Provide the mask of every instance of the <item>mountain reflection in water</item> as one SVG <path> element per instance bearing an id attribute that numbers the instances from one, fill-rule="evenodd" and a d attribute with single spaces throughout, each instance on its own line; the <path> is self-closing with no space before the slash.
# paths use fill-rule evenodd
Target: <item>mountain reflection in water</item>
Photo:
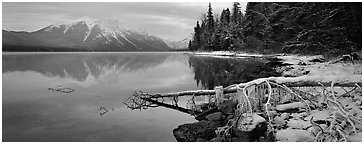
<path id="1" fill-rule="evenodd" d="M 163 63 L 170 55 L 154 53 L 149 54 L 133 53 L 114 53 L 116 54 L 108 53 L 82 54 L 65 54 L 60 53 L 56 54 L 38 54 L 16 55 L 3 55 L 3 73 L 18 71 L 33 71 L 38 72 L 45 75 L 49 77 L 53 77 L 57 76 L 61 78 L 71 77 L 73 79 L 79 81 L 85 81 L 88 76 L 92 76 L 96 78 L 96 79 L 104 72 L 111 70 L 115 72 L 132 72 L 142 70 L 146 70 L 151 67 L 154 67 L 158 65 Z"/>
<path id="2" fill-rule="evenodd" d="M 189 107 L 190 97 L 180 97 L 177 104 L 184 109 L 164 105 L 167 108 L 158 108 L 139 111 L 131 111 L 122 103 L 138 89 L 149 93 L 161 93 L 201 89 L 205 88 L 212 89 L 216 84 L 225 86 L 235 83 L 244 82 L 259 77 L 269 76 L 273 74 L 271 68 L 265 66 L 265 59 L 227 59 L 193 56 L 181 53 L 3 53 L 3 70 L 2 74 L 3 90 L 2 94 L 3 122 L 3 141 L 10 141 L 134 141 L 175 141 L 172 130 L 182 124 L 197 121 L 188 114 L 176 111 L 186 111 Z M 47 90 L 51 87 L 56 87 L 59 85 L 76 90 L 65 94 Z M 194 103 L 203 102 L 205 97 L 196 97 Z M 165 99 L 167 104 L 173 102 L 169 99 Z"/>

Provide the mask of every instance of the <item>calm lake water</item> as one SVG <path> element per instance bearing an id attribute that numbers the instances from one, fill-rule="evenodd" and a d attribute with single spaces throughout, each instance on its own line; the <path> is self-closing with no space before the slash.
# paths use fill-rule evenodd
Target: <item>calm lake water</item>
<path id="1" fill-rule="evenodd" d="M 172 92 L 197 89 L 211 89 L 216 85 L 226 86 L 234 83 L 245 82 L 260 77 L 264 77 L 277 74 L 266 64 L 267 60 L 254 58 L 240 59 L 227 59 L 193 56 L 181 53 L 3 53 L 2 92 L 2 133 L 3 141 L 46 141 L 50 142 L 75 141 L 137 141 L 141 142 L 150 141 L 176 141 L 173 135 L 172 130 L 182 124 L 196 122 L 191 115 L 174 110 L 162 107 L 139 110 L 129 110 L 123 102 L 137 90 L 152 93 Z M 67 93 L 49 91 L 48 88 L 54 88 L 60 86 L 75 89 L 75 92 Z M 186 101 L 181 100 L 181 105 L 186 105 Z M 107 114 L 102 108 L 108 109 Z"/>

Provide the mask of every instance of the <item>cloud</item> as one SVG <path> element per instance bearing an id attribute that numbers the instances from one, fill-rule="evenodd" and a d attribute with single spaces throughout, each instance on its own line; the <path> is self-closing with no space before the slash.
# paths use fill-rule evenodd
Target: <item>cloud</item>
<path id="1" fill-rule="evenodd" d="M 194 26 L 192 25 L 187 24 L 190 22 L 190 19 L 175 17 L 162 16 L 152 15 L 135 15 L 133 16 L 142 17 L 144 20 L 145 18 L 145 23 L 154 24 L 159 24 L 164 25 L 175 26 L 176 28 L 189 29 Z"/>
<path id="2" fill-rule="evenodd" d="M 193 32 L 193 28 L 197 20 L 200 20 L 202 14 L 207 12 L 208 6 L 208 2 L 71 2 L 73 3 L 65 2 L 34 2 L 30 3 L 22 2 L 18 2 L 14 3 L 10 2 L 4 2 L 2 7 L 3 9 L 3 28 L 7 29 L 18 30 L 33 31 L 38 30 L 49 25 L 71 20 L 87 15 L 99 19 L 114 19 L 123 23 L 127 26 L 143 29 L 150 34 L 165 38 L 179 40 L 184 38 L 188 35 Z M 232 6 L 232 2 L 213 2 L 212 6 L 214 14 L 220 14 L 223 8 L 227 8 Z"/>

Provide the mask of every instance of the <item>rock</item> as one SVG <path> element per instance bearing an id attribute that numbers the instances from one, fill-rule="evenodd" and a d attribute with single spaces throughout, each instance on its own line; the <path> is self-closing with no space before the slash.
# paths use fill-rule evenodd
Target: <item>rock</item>
<path id="1" fill-rule="evenodd" d="M 218 106 L 218 110 L 226 114 L 233 113 L 234 113 L 236 107 L 238 103 L 238 102 L 233 99 L 228 99 L 230 100 L 225 100 L 222 104 Z"/>
<path id="2" fill-rule="evenodd" d="M 307 61 L 311 62 L 320 62 L 320 63 L 325 61 L 325 58 L 324 57 L 320 55 L 321 56 L 317 56 L 312 58 Z"/>
<path id="3" fill-rule="evenodd" d="M 280 116 L 276 116 L 273 120 L 273 124 L 274 122 L 277 126 L 281 126 L 280 127 L 285 125 L 286 124 L 285 120 L 281 117 Z"/>
<path id="4" fill-rule="evenodd" d="M 312 126 L 310 127 L 306 130 L 315 135 L 320 131 L 321 131 L 320 128 L 319 128 L 316 126 Z M 320 124 L 319 126 L 324 130 L 325 129 L 328 127 L 326 124 Z"/>
<path id="5" fill-rule="evenodd" d="M 361 115 L 362 113 L 362 111 L 359 106 L 362 105 L 358 102 L 354 101 L 349 97 L 350 98 L 342 98 L 338 100 L 345 108 L 347 111 L 348 109 L 348 112 L 354 115 Z"/>
<path id="6" fill-rule="evenodd" d="M 244 113 L 238 122 L 236 127 L 233 128 L 233 134 L 238 137 L 239 137 L 240 141 L 255 141 L 259 140 L 259 137 L 264 135 L 267 130 L 267 127 L 266 120 L 262 117 L 255 113 L 253 114 L 248 114 Z"/>
<path id="7" fill-rule="evenodd" d="M 342 58 L 343 61 L 351 61 L 352 59 L 350 55 L 343 55 Z"/>
<path id="8" fill-rule="evenodd" d="M 290 116 L 290 114 L 288 113 L 282 113 L 281 116 L 281 118 L 285 120 L 289 118 Z"/>
<path id="9" fill-rule="evenodd" d="M 208 141 L 202 138 L 197 138 L 196 142 L 208 142 Z"/>
<path id="10" fill-rule="evenodd" d="M 234 142 L 249 142 L 249 138 L 247 133 L 246 137 L 233 137 L 231 141 Z"/>
<path id="11" fill-rule="evenodd" d="M 232 114 L 227 116 L 226 117 L 224 121 L 224 125 L 225 124 L 230 120 L 233 119 L 235 115 Z"/>
<path id="12" fill-rule="evenodd" d="M 359 133 L 358 133 L 354 135 L 349 135 L 348 137 L 348 141 L 353 142 L 362 142 L 362 132 L 361 132 Z"/>
<path id="13" fill-rule="evenodd" d="M 311 123 L 307 121 L 304 121 L 300 119 L 298 120 L 290 119 L 287 124 L 287 126 L 292 128 L 295 129 L 305 129 L 309 127 L 310 125 L 311 127 Z"/>
<path id="14" fill-rule="evenodd" d="M 317 121 L 321 120 L 325 121 L 330 115 L 330 112 L 326 110 L 322 110 L 324 111 L 312 111 L 312 114 L 306 117 L 305 120 L 308 121 L 313 117 L 313 121 Z"/>
<path id="15" fill-rule="evenodd" d="M 216 137 L 215 130 L 216 130 L 218 126 L 213 122 L 203 120 L 203 121 L 198 122 L 194 123 L 184 124 L 179 126 L 173 130 L 173 134 L 177 141 L 180 142 L 195 142 L 199 138 L 206 140 L 210 140 L 215 137 Z"/>
<path id="16" fill-rule="evenodd" d="M 206 117 L 208 115 L 214 113 L 218 111 L 217 107 L 213 107 L 213 108 L 207 110 L 201 113 L 196 115 L 195 118 L 195 119 L 199 121 L 203 120 L 207 120 Z"/>
<path id="17" fill-rule="evenodd" d="M 276 138 L 278 141 L 287 142 L 310 142 L 314 141 L 314 136 L 309 132 L 305 130 L 285 129 L 287 130 L 282 130 L 277 132 L 276 134 Z"/>
<path id="18" fill-rule="evenodd" d="M 251 131 L 256 128 L 257 125 L 266 121 L 264 118 L 255 113 L 251 114 L 244 113 L 242 116 L 242 117 L 238 122 L 238 128 L 243 131 Z"/>
<path id="19" fill-rule="evenodd" d="M 276 115 L 278 114 L 277 111 L 273 110 L 272 110 L 268 112 L 270 113 L 268 114 L 272 117 L 278 116 Z"/>
<path id="20" fill-rule="evenodd" d="M 307 112 L 303 112 L 301 113 L 293 113 L 292 112 L 291 117 L 294 117 L 292 118 L 297 120 L 307 116 L 308 115 Z"/>
<path id="21" fill-rule="evenodd" d="M 210 140 L 210 142 L 223 142 L 225 140 L 223 138 L 218 136 L 219 137 L 216 137 Z"/>
<path id="22" fill-rule="evenodd" d="M 210 114 L 206 116 L 206 119 L 213 122 L 220 121 L 222 119 L 223 113 L 221 112 L 216 112 L 211 114 Z"/>
<path id="23" fill-rule="evenodd" d="M 303 66 L 307 65 L 305 62 L 301 61 L 296 65 L 303 65 Z"/>
<path id="24" fill-rule="evenodd" d="M 304 71 L 303 70 L 302 74 L 305 75 L 309 74 L 311 72 L 308 70 Z"/>

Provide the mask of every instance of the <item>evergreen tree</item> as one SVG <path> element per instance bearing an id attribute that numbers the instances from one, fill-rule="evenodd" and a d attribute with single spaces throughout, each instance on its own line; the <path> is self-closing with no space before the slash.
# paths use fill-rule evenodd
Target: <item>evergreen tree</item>
<path id="1" fill-rule="evenodd" d="M 230 14 L 231 16 L 230 11 L 227 7 L 226 11 L 224 8 L 223 10 L 220 17 L 220 22 L 222 26 L 227 27 L 229 25 L 230 21 Z"/>
<path id="2" fill-rule="evenodd" d="M 233 7 L 233 9 L 231 17 L 231 22 L 234 24 L 238 24 L 240 22 L 241 14 L 241 10 L 240 3 L 238 2 L 234 2 Z"/>
<path id="3" fill-rule="evenodd" d="M 207 16 L 207 26 L 208 32 L 213 33 L 214 31 L 214 21 L 212 9 L 211 4 L 210 2 L 209 5 Z"/>
<path id="4" fill-rule="evenodd" d="M 191 40 L 189 40 L 188 47 L 189 50 L 192 51 L 193 51 L 192 47 L 192 43 Z"/>
<path id="5" fill-rule="evenodd" d="M 189 47 L 190 50 L 192 51 L 196 51 L 201 45 L 201 34 L 202 30 L 200 26 L 199 21 L 197 21 L 196 26 L 194 29 L 194 33 L 195 32 L 193 37 L 193 41 L 192 41 L 190 46 Z"/>

